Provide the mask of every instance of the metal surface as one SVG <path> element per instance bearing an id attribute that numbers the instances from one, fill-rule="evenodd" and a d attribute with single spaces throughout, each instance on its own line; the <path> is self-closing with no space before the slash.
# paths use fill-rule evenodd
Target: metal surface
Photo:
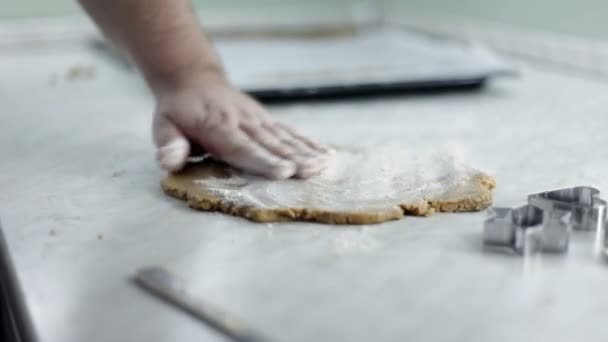
<path id="1" fill-rule="evenodd" d="M 575 187 L 544 192 L 536 194 L 530 195 L 528 199 L 529 203 L 541 209 L 547 217 L 561 216 L 562 211 L 571 213 L 568 223 L 573 230 L 594 231 L 601 229 L 605 221 L 606 202 L 599 198 L 600 191 L 591 187 L 579 186 L 581 187 Z"/>
<path id="2" fill-rule="evenodd" d="M 524 255 L 539 252 L 550 252 L 563 253 L 568 250 L 571 230 L 577 230 L 598 232 L 605 230 L 606 220 L 606 202 L 599 197 L 600 191 L 591 187 L 580 186 L 532 194 L 528 196 L 528 204 L 515 209 L 505 208 L 492 208 L 489 215 L 484 224 L 484 243 L 490 246 L 507 248 Z"/>
<path id="3" fill-rule="evenodd" d="M 233 83 L 259 100 L 264 101 L 317 99 L 332 97 L 378 95 L 429 92 L 438 92 L 479 89 L 490 79 L 498 76 L 515 74 L 513 68 L 485 49 L 465 43 L 440 41 L 394 28 L 379 28 L 366 25 L 354 26 L 350 24 L 320 31 L 311 36 L 308 29 L 286 31 L 276 30 L 237 32 L 216 35 L 218 52 Z M 90 45 L 103 55 L 109 57 L 122 67 L 129 64 L 126 58 L 98 39 L 93 39 Z"/>
<path id="4" fill-rule="evenodd" d="M 570 226 L 564 221 L 570 216 L 570 212 L 554 210 L 549 216 L 542 210 L 535 206 L 528 204 L 515 209 L 498 207 L 490 209 L 490 214 L 484 225 L 484 243 L 489 246 L 514 251 L 519 254 L 526 255 L 540 252 L 563 253 L 568 250 L 569 242 Z"/>
<path id="5" fill-rule="evenodd" d="M 141 269 L 136 273 L 135 281 L 144 289 L 173 305 L 179 308 L 212 327 L 235 342 L 258 342 L 269 341 L 258 333 L 252 330 L 246 323 L 223 310 L 207 302 L 202 301 L 191 294 L 184 283 L 184 281 L 161 267 L 155 266 L 150 266 Z"/>
<path id="6" fill-rule="evenodd" d="M 463 43 L 442 41 L 392 28 L 372 28 L 362 27 L 360 31 L 344 35 L 310 38 L 244 37 L 218 40 L 216 46 L 231 79 L 237 85 L 260 99 L 287 98 L 307 98 L 312 97 L 385 92 L 390 90 L 411 91 L 437 88 L 444 89 L 478 86 L 488 79 L 500 75 L 513 73 L 511 67 L 486 50 Z"/>
<path id="7" fill-rule="evenodd" d="M 582 338 L 587 342 L 608 341 L 608 327 L 603 320 L 608 308 L 605 292 L 606 265 L 595 261 L 588 234 L 574 234 L 567 258 L 541 257 L 538 263 L 484 252 L 478 234 L 485 214 L 440 214 L 425 218 L 410 218 L 369 227 L 336 227 L 306 223 L 256 224 L 237 218 L 189 210 L 183 203 L 164 196 L 158 184 L 163 174 L 156 166 L 149 132 L 153 101 L 142 82 L 87 49 L 76 47 L 37 54 L 14 52 L 0 56 L 0 103 L 4 104 L 0 122 L 0 210 L 8 246 L 34 324 L 42 342 L 165 341 L 224 341 L 213 330 L 151 298 L 130 282 L 131 273 L 141 265 L 155 264 L 187 276 L 193 295 L 204 298 L 246 320 L 274 340 L 294 342 L 325 341 L 459 341 L 480 342 L 535 341 L 570 342 Z M 592 184 L 602 191 L 608 191 L 607 83 L 521 66 L 523 78 L 493 82 L 484 92 L 442 96 L 404 97 L 277 106 L 270 109 L 274 116 L 327 143 L 344 145 L 400 143 L 409 150 L 444 144 L 497 178 L 496 203 L 511 207 L 521 202 L 521 195 L 579 184 Z M 96 65 L 95 79 L 70 81 L 62 75 L 74 64 Z M 566 139 L 558 138 L 564 127 L 569 131 Z"/>
<path id="8" fill-rule="evenodd" d="M 490 209 L 489 213 L 489 217 L 484 224 L 484 243 L 489 246 L 498 250 L 513 251 L 520 254 L 527 255 L 541 251 L 546 251 L 555 250 L 557 246 L 559 251 L 567 249 L 568 235 L 565 236 L 565 245 L 555 246 L 545 242 L 543 226 L 543 212 L 534 206 L 529 205 L 525 205 L 516 209 L 495 207 Z"/>

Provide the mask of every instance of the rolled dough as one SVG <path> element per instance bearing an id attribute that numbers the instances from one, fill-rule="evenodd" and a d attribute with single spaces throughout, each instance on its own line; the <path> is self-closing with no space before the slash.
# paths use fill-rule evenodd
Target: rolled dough
<path id="1" fill-rule="evenodd" d="M 186 201 L 192 208 L 210 211 L 218 211 L 259 222 L 294 221 L 312 221 L 334 224 L 370 224 L 401 218 L 405 215 L 428 216 L 437 211 L 448 212 L 478 211 L 490 205 L 495 181 L 489 176 L 469 166 L 450 153 L 440 152 L 410 153 L 401 148 L 385 148 L 371 150 L 341 149 L 332 157 L 329 167 L 321 175 L 305 180 L 292 179 L 273 181 L 245 174 L 222 163 L 209 159 L 188 166 L 182 171 L 168 175 L 162 182 L 162 188 L 169 195 Z"/>

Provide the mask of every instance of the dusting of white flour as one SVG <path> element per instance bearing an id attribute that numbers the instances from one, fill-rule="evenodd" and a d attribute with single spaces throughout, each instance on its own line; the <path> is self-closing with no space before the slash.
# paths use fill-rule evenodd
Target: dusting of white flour
<path id="1" fill-rule="evenodd" d="M 437 199 L 451 189 L 473 186 L 470 181 L 472 177 L 479 175 L 479 171 L 470 167 L 459 158 L 458 154 L 446 149 L 431 151 L 408 151 L 398 146 L 353 151 L 340 149 L 332 158 L 327 169 L 321 174 L 306 180 L 291 179 L 275 181 L 240 173 L 235 174 L 228 178 L 207 178 L 196 180 L 196 184 L 203 186 L 215 196 L 240 206 L 250 206 L 263 209 L 289 208 L 305 208 L 341 211 L 375 210 L 405 203 L 414 203 L 431 198 Z"/>
<path id="2" fill-rule="evenodd" d="M 365 231 L 351 232 L 347 231 L 345 232 L 341 232 L 338 236 L 331 239 L 331 253 L 337 256 L 343 256 L 355 254 L 362 254 L 374 252 L 374 251 L 383 247 L 384 243 L 371 235 Z"/>

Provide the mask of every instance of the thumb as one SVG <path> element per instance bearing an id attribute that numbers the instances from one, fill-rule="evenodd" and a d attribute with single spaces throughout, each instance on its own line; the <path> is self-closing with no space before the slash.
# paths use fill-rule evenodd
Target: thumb
<path id="1" fill-rule="evenodd" d="M 157 147 L 156 157 L 161 167 L 169 171 L 177 171 L 183 168 L 187 161 L 190 151 L 190 145 L 188 141 L 181 132 L 168 118 L 160 116 L 154 118 L 153 129 L 153 135 L 155 143 Z"/>

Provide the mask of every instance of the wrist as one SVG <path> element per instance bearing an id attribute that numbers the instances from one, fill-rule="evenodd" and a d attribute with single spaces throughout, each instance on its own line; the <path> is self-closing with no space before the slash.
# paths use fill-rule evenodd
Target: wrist
<path id="1" fill-rule="evenodd" d="M 198 63 L 194 65 L 180 67 L 170 71 L 171 72 L 166 72 L 146 75 L 146 77 L 150 86 L 155 93 L 164 92 L 168 90 L 182 89 L 207 83 L 228 83 L 224 70 L 218 63 L 210 63 L 206 64 L 202 63 Z"/>

